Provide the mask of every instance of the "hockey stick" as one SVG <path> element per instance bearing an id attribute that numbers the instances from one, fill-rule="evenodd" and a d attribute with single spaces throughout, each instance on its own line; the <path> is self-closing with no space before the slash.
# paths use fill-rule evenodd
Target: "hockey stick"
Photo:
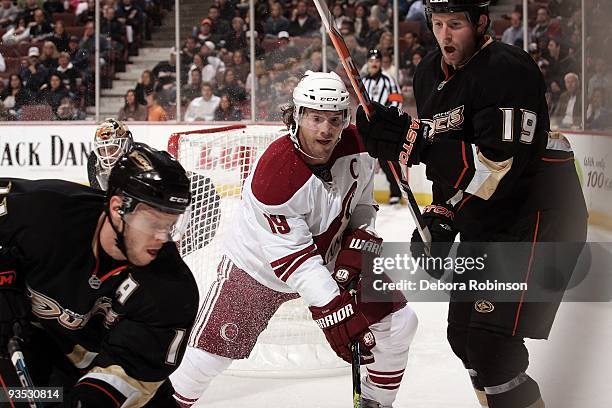
<path id="1" fill-rule="evenodd" d="M 34 384 L 29 374 L 21 348 L 19 344 L 19 338 L 16 336 L 12 336 L 8 342 L 7 346 L 11 361 L 15 368 L 16 372 L 23 387 L 30 390 L 34 390 Z M 28 404 L 30 408 L 42 408 L 42 405 L 41 405 L 28 396 Z"/>
<path id="2" fill-rule="evenodd" d="M 361 362 L 361 354 L 359 341 L 354 341 L 350 343 L 351 357 L 352 384 L 353 398 L 353 408 L 361 408 L 361 372 L 360 368 Z M 353 280 L 348 287 L 349 292 L 354 298 L 357 303 L 357 292 L 355 288 L 357 286 L 357 282 Z"/>
<path id="3" fill-rule="evenodd" d="M 360 359 L 360 349 L 359 342 L 351 342 L 351 351 L 352 357 L 351 362 L 352 376 L 353 398 L 353 408 L 361 408 L 361 382 Z"/>
<path id="4" fill-rule="evenodd" d="M 345 71 L 351 82 L 353 88 L 367 116 L 371 117 L 372 114 L 371 101 L 348 49 L 342 36 L 335 26 L 332 15 L 327 6 L 325 0 L 313 0 L 319 14 L 336 51 L 341 61 Z M 425 223 L 413 193 L 406 180 L 398 174 L 393 161 L 388 161 L 389 166 L 409 205 L 408 206 L 420 236 L 425 246 L 426 252 L 429 256 L 431 243 L 431 235 Z"/>

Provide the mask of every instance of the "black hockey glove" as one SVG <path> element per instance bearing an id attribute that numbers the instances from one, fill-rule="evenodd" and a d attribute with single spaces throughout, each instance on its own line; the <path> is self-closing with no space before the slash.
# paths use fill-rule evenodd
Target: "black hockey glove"
<path id="1" fill-rule="evenodd" d="M 368 119 L 362 106 L 358 107 L 356 118 L 357 127 L 367 151 L 373 157 L 393 161 L 398 161 L 402 164 L 409 166 L 420 164 L 425 149 L 430 143 L 429 135 L 431 127 L 427 124 L 412 118 L 404 112 L 399 112 L 396 107 L 386 107 L 373 101 L 372 106 L 374 111 L 372 117 Z"/>
<path id="2" fill-rule="evenodd" d="M 428 264 L 439 265 L 444 265 L 444 260 L 449 253 L 457 233 L 454 227 L 454 213 L 452 207 L 446 204 L 432 204 L 425 207 L 423 211 L 423 218 L 429 229 L 432 239 L 430 256 L 433 258 L 441 258 L 443 262 L 431 262 Z M 417 229 L 415 229 L 412 236 L 411 243 L 411 252 L 413 257 L 425 257 L 424 245 Z M 444 268 L 431 267 L 425 269 L 429 275 L 436 279 L 440 279 L 444 272 Z"/>
<path id="3" fill-rule="evenodd" d="M 16 335 L 23 338 L 28 337 L 29 333 L 29 325 L 28 320 L 29 312 L 31 308 L 29 300 L 21 287 L 17 282 L 16 259 L 12 250 L 6 247 L 0 249 L 0 357 L 8 355 L 7 345 L 10 338 Z"/>

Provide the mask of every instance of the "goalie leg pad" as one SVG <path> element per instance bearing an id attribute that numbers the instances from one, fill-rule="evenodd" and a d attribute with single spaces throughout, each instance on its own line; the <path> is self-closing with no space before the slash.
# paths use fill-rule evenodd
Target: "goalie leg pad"
<path id="1" fill-rule="evenodd" d="M 404 307 L 390 314 L 380 321 L 370 327 L 377 341 L 376 346 L 372 349 L 375 359 L 374 363 L 366 365 L 366 375 L 362 380 L 362 397 L 379 403 L 383 407 L 391 407 L 399 389 L 407 363 L 409 348 L 417 329 L 418 320 L 414 311 L 408 304 Z"/>

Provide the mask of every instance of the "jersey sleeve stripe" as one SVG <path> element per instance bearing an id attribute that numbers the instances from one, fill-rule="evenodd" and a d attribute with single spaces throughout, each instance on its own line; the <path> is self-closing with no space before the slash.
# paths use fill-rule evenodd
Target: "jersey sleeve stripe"
<path id="1" fill-rule="evenodd" d="M 296 258 L 305 254 L 315 249 L 315 244 L 311 244 L 311 245 L 299 251 L 286 256 L 272 262 L 270 264 L 273 269 L 275 269 L 279 266 L 287 263 L 292 261 Z"/>
<path id="2" fill-rule="evenodd" d="M 313 249 L 313 251 L 303 256 L 296 261 L 282 277 L 280 275 L 279 278 L 284 282 L 286 282 L 289 278 L 295 271 L 300 266 L 307 260 L 313 257 L 318 255 L 317 251 Z"/>
<path id="3" fill-rule="evenodd" d="M 112 394 L 112 393 L 107 390 L 103 387 L 97 384 L 92 383 L 92 382 L 85 381 L 81 381 L 75 385 L 75 387 L 84 385 L 89 386 L 94 388 L 108 396 L 116 405 L 116 407 L 119 407 L 123 404 L 117 400 Z"/>
<path id="4" fill-rule="evenodd" d="M 468 185 L 465 189 L 466 192 L 477 196 L 486 200 L 490 198 L 497 189 L 501 181 L 511 169 L 513 164 L 513 157 L 500 162 L 493 161 L 485 157 L 482 152 L 478 152 L 475 146 L 473 146 L 474 160 L 474 174 Z"/>

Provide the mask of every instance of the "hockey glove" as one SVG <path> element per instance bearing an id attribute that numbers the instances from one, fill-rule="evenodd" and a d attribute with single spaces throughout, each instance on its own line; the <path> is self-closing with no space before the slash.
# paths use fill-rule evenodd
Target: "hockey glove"
<path id="1" fill-rule="evenodd" d="M 367 231 L 362 229 L 358 229 L 344 235 L 342 242 L 342 246 L 336 259 L 333 277 L 342 289 L 346 290 L 354 280 L 359 280 L 364 262 L 369 257 L 373 258 L 379 255 L 382 248 L 382 239 Z"/>
<path id="2" fill-rule="evenodd" d="M 398 111 L 396 107 L 386 107 L 373 101 L 372 105 L 374 112 L 372 117 L 368 119 L 362 106 L 358 107 L 356 118 L 357 127 L 367 151 L 373 157 L 393 161 L 398 161 L 402 164 L 409 166 L 419 164 L 425 149 L 430 142 L 429 136 L 431 127 L 427 124 L 412 118 L 406 113 Z"/>
<path id="3" fill-rule="evenodd" d="M 343 291 L 329 303 L 322 307 L 311 306 L 310 309 L 313 319 L 322 330 L 328 342 L 336 354 L 346 362 L 351 363 L 351 353 L 350 344 L 354 341 L 359 341 L 361 353 L 361 364 L 369 364 L 374 362 L 374 357 L 370 350 L 375 346 L 376 342 L 373 334 L 369 329 L 369 323 L 366 317 L 358 308 L 356 297 L 352 295 L 351 291 Z"/>
<path id="4" fill-rule="evenodd" d="M 29 336 L 29 325 L 28 321 L 29 311 L 31 308 L 29 300 L 21 287 L 17 282 L 17 275 L 15 258 L 13 252 L 10 248 L 0 248 L 0 356 L 5 356 L 8 354 L 7 345 L 10 338 L 16 335 L 23 338 Z"/>
<path id="5" fill-rule="evenodd" d="M 436 266 L 444 264 L 444 259 L 448 256 L 457 232 L 454 227 L 454 213 L 452 207 L 446 204 L 437 205 L 432 204 L 425 207 L 423 211 L 423 218 L 430 231 L 432 240 L 430 253 L 432 258 L 442 258 L 442 262 L 429 262 Z M 418 230 L 415 229 L 412 236 L 411 243 L 411 253 L 414 258 L 426 256 L 423 243 Z M 430 267 L 432 268 L 426 268 L 426 272 L 435 279 L 440 279 L 444 272 L 444 268 Z"/>

